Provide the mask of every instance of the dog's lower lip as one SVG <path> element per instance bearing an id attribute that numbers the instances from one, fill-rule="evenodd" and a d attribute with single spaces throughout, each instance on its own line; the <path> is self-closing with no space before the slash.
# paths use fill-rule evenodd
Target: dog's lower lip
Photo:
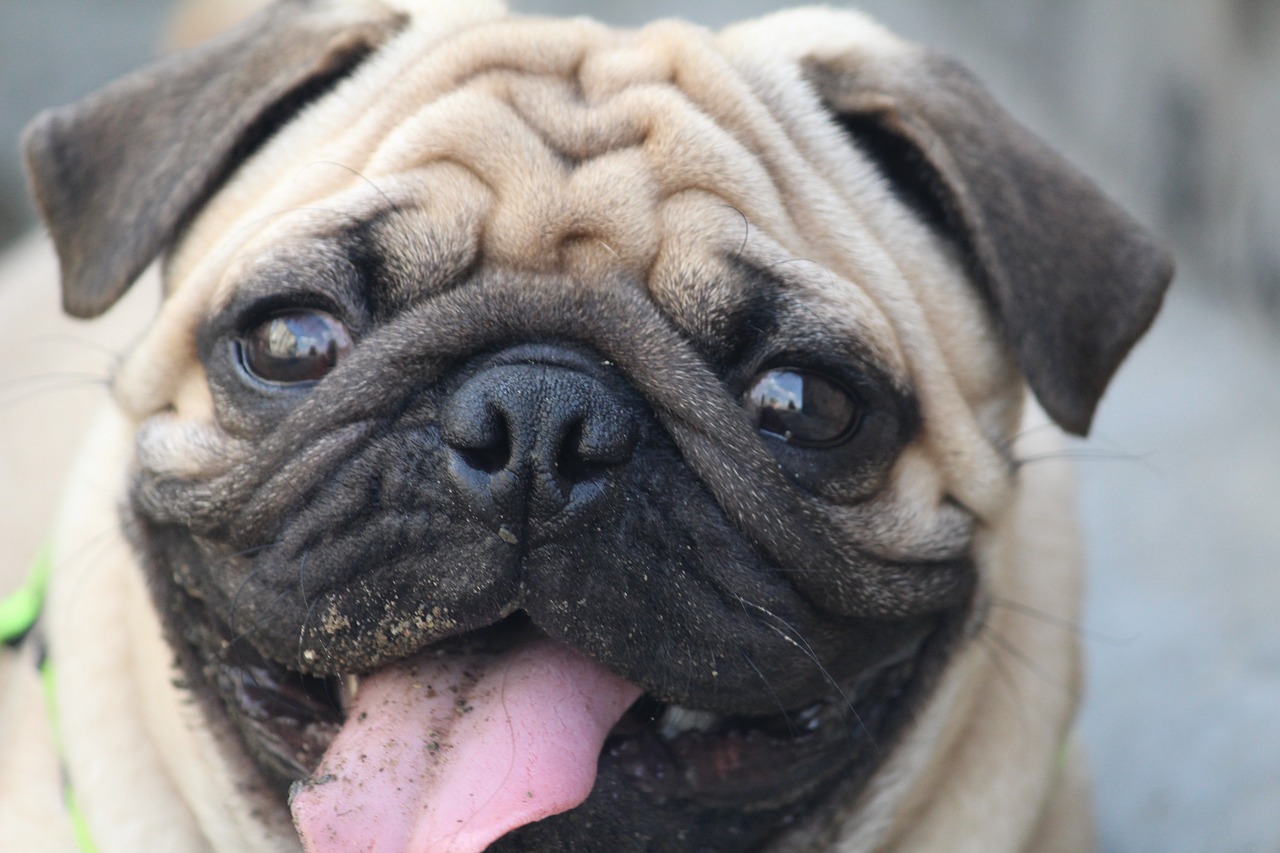
<path id="1" fill-rule="evenodd" d="M 786 799 L 822 783 L 855 755 L 856 748 L 839 749 L 840 744 L 854 748 L 869 732 L 847 727 L 848 717 L 858 718 L 854 700 L 822 700 L 797 710 L 764 717 L 718 715 L 660 703 L 643 696 L 614 729 L 601 757 L 601 768 L 612 764 L 637 788 L 652 796 L 690 799 L 712 806 L 740 807 L 744 803 L 766 803 L 781 797 Z"/>
<path id="2" fill-rule="evenodd" d="M 599 757 L 599 773 L 655 801 L 680 800 L 712 808 L 783 808 L 815 793 L 878 751 L 877 734 L 904 687 L 913 677 L 920 649 L 916 648 L 830 695 L 769 715 L 713 713 L 643 695 L 612 729 Z M 261 657 L 246 643 L 233 642 L 222 663 L 222 685 L 230 684 L 233 715 L 264 767 L 270 769 L 284 791 L 291 782 L 311 775 L 346 720 L 361 687 L 361 677 L 345 672 L 325 678 L 309 677 Z M 525 624 L 496 625 L 443 643 L 518 643 Z"/>
<path id="3" fill-rule="evenodd" d="M 856 750 L 832 748 L 859 739 L 846 733 L 849 715 L 868 714 L 845 701 L 822 700 L 803 708 L 766 717 L 715 714 L 666 703 L 644 695 L 613 729 L 599 759 L 602 772 L 609 768 L 639 790 L 653 796 L 692 799 L 706 804 L 737 806 L 791 795 L 825 779 L 852 758 Z M 264 758 L 286 778 L 303 778 L 312 772 L 338 729 L 361 686 L 359 677 L 348 673 L 321 680 L 305 677 L 248 653 L 237 656 L 235 697 L 240 721 Z"/>

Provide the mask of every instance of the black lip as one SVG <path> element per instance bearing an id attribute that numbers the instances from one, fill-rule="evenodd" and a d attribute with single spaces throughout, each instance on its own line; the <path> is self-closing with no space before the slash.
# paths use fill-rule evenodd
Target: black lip
<path id="1" fill-rule="evenodd" d="M 660 722 L 669 705 L 645 693 L 614 728 L 601 755 L 601 763 L 643 793 L 660 799 L 681 798 L 720 808 L 740 808 L 800 798 L 867 752 L 878 750 L 876 739 L 887 710 L 900 697 L 915 668 L 918 651 L 861 679 L 858 685 L 834 689 L 833 696 L 769 715 L 717 714 L 703 731 L 686 731 L 672 736 L 661 731 Z M 281 788 L 312 774 L 337 730 L 345 723 L 343 687 L 339 678 L 315 678 L 265 658 L 248 643 L 230 637 L 226 628 L 214 628 L 224 637 L 217 663 L 208 668 L 226 708 L 257 757 Z M 521 614 L 499 624 L 434 644 L 508 643 L 507 638 L 532 629 Z"/>
<path id="2" fill-rule="evenodd" d="M 661 734 L 658 723 L 667 706 L 649 694 L 639 699 L 610 736 L 600 756 L 600 791 L 625 789 L 632 798 L 659 812 L 677 803 L 676 813 L 714 815 L 737 839 L 729 849 L 748 850 L 821 802 L 839 784 L 868 777 L 885 755 L 914 705 L 933 682 L 932 672 L 950 644 L 958 618 L 945 619 L 913 652 L 823 699 L 770 715 L 718 715 L 708 731 L 687 731 L 674 736 Z M 205 682 L 218 696 L 217 711 L 231 722 L 283 806 L 290 786 L 310 775 L 344 722 L 340 679 L 310 677 L 267 659 L 216 621 L 197 600 L 179 592 L 186 610 L 182 657 L 194 682 Z M 555 849 L 556 842 L 536 841 L 546 828 L 516 830 L 515 839 L 529 832 L 528 850 Z M 477 634 L 517 633 L 504 624 L 443 642 L 475 642 Z M 193 672 L 193 662 L 205 661 Z"/>
<path id="3" fill-rule="evenodd" d="M 522 827 L 492 846 L 492 851 L 688 851 L 756 851 L 782 828 L 821 811 L 822 804 L 838 789 L 842 799 L 857 796 L 929 693 L 968 621 L 969 604 L 939 613 L 922 639 L 857 682 L 773 714 L 738 715 L 721 709 L 712 730 L 663 738 L 653 723 L 665 707 L 651 695 L 640 701 L 612 734 L 601 754 L 597 784 L 587 801 L 571 811 Z M 190 689 L 214 730 L 239 743 L 262 775 L 244 785 L 267 796 L 261 807 L 284 815 L 290 786 L 313 772 L 344 720 L 339 679 L 310 677 L 266 657 L 214 616 L 208 605 L 179 585 L 182 573 L 210 567 L 176 566 L 143 522 L 131 525 L 137 547 L 146 556 L 153 593 Z M 448 642 L 472 642 L 475 634 L 469 633 Z M 596 837 L 603 824 L 613 827 L 610 834 Z M 281 658 L 297 650 L 282 649 Z"/>
<path id="4" fill-rule="evenodd" d="M 915 656 L 871 676 L 853 693 L 852 689 L 794 710 L 763 716 L 721 716 L 705 731 L 688 731 L 673 737 L 661 732 L 657 724 L 664 707 L 648 696 L 641 699 L 631 713 L 649 717 L 645 725 L 615 732 L 606 743 L 600 762 L 606 772 L 617 772 L 642 792 L 659 799 L 682 798 L 715 808 L 757 808 L 801 801 L 842 774 L 853 763 L 878 752 L 877 738 L 886 714 L 902 694 L 915 669 Z"/>

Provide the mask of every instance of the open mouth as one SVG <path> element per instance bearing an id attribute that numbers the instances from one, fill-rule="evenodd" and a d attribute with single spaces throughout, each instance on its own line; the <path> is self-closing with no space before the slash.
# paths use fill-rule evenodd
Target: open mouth
<path id="1" fill-rule="evenodd" d="M 544 635 L 520 615 L 488 628 L 444 641 L 368 676 L 310 677 L 266 659 L 242 641 L 229 644 L 212 671 L 227 708 L 259 762 L 283 791 L 288 788 L 301 831 L 341 838 L 333 823 L 365 804 L 379 813 L 370 820 L 345 821 L 356 834 L 399 823 L 408 849 L 437 849 L 418 845 L 460 822 L 484 836 L 456 849 L 481 849 L 510 830 L 575 807 L 590 795 L 597 773 L 657 804 L 680 800 L 701 809 L 786 813 L 813 801 L 857 767 L 874 767 L 894 709 L 911 686 L 921 654 L 920 645 L 849 685 L 833 685 L 829 695 L 766 715 L 719 714 L 675 704 L 625 682 Z M 444 791 L 479 787 L 464 803 L 439 806 Z M 494 772 L 495 763 L 507 768 L 539 765 L 533 773 Z M 538 683 L 520 686 L 523 671 L 531 665 Z M 584 705 L 600 702 L 611 707 L 565 710 L 560 703 Z M 421 826 L 420 814 L 434 810 L 429 827 Z M 586 753 L 565 759 L 562 753 L 576 749 Z M 475 800 L 488 802 L 490 815 Z M 386 805 L 400 796 L 404 805 Z"/>

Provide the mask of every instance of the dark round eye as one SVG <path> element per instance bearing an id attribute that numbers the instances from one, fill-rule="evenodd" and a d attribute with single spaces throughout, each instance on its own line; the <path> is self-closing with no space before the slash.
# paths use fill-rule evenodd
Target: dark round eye
<path id="1" fill-rule="evenodd" d="M 315 310 L 296 310 L 275 315 L 248 331 L 240 340 L 242 364 L 249 373 L 260 380 L 275 383 L 298 383 L 318 380 L 332 370 L 351 348 L 352 340 L 344 325 L 328 313 Z"/>
<path id="2" fill-rule="evenodd" d="M 812 372 L 796 369 L 772 369 L 759 374 L 745 394 L 743 402 L 749 417 L 760 433 L 800 447 L 821 448 L 840 444 L 856 432 L 862 420 L 865 405 L 860 397 L 834 381 Z"/>

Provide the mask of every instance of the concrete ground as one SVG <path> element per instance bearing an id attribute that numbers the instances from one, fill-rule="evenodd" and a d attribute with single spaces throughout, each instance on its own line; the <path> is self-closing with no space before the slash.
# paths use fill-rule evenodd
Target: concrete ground
<path id="1" fill-rule="evenodd" d="M 1091 441 L 1078 447 L 1082 508 L 1091 568 L 1084 634 L 1090 669 L 1082 727 L 1095 770 L 1099 820 L 1104 850 L 1129 853 L 1263 853 L 1280 850 L 1280 559 L 1280 342 L 1261 320 L 1249 321 L 1209 294 L 1204 282 L 1180 281 L 1151 335 L 1141 344 L 1105 399 Z"/>
<path id="2" fill-rule="evenodd" d="M 1091 440 L 1075 446 L 1092 573 L 1086 617 L 1082 627 L 1091 669 L 1081 729 L 1094 766 L 1101 844 L 1108 853 L 1280 853 L 1280 620 L 1274 616 L 1280 604 L 1280 345 L 1275 318 L 1265 319 L 1227 295 L 1236 290 L 1184 273 L 1150 336 L 1141 344 L 1105 399 Z M 17 126 L 39 104 L 69 100 L 99 81 L 145 59 L 168 0 L 44 0 L 38 3 L 0 2 L 0 139 L 14 140 Z M 863 4 L 903 31 L 966 52 L 953 34 L 956 9 L 920 0 L 870 0 Z M 779 3 L 749 0 L 733 3 L 695 2 L 600 3 L 618 21 L 690 11 L 709 24 L 762 11 Z M 1019 82 L 982 55 L 965 54 L 1003 94 L 1019 94 Z M 12 210 L 17 185 L 13 168 L 0 169 L 0 208 Z M 519 4 L 526 9 L 583 12 L 582 0 L 547 0 Z M 1053 105 L 1031 103 L 1025 109 L 1051 111 Z"/>

